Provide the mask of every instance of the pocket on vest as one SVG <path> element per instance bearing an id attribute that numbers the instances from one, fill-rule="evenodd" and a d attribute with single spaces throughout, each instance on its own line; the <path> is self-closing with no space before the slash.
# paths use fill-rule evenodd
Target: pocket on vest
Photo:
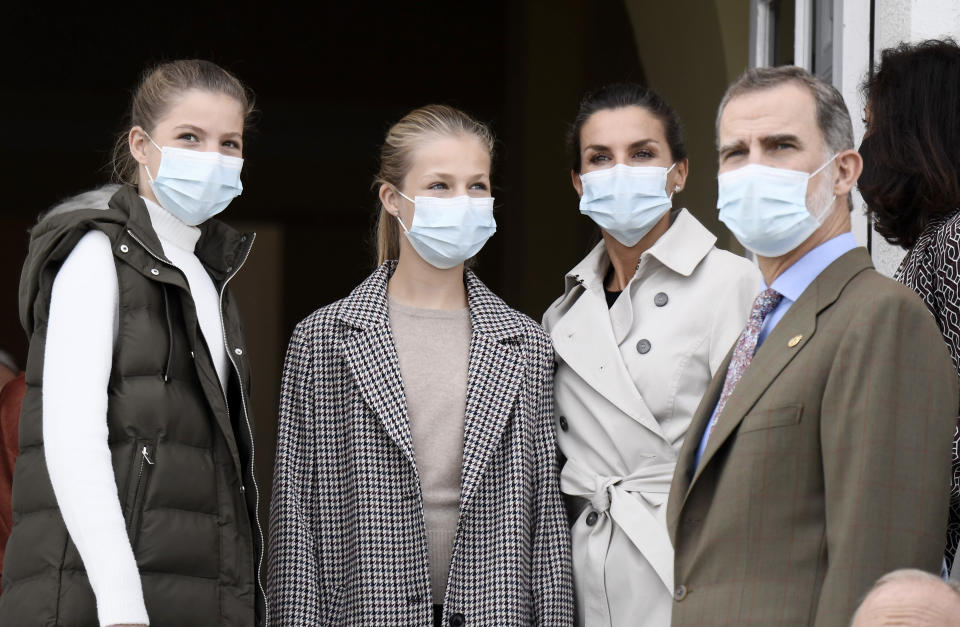
<path id="1" fill-rule="evenodd" d="M 137 439 L 136 443 L 135 454 L 130 466 L 131 475 L 128 482 L 127 509 L 125 513 L 128 535 L 131 545 L 135 551 L 142 519 L 144 502 L 153 467 L 157 464 L 156 453 L 156 442 L 152 440 Z"/>

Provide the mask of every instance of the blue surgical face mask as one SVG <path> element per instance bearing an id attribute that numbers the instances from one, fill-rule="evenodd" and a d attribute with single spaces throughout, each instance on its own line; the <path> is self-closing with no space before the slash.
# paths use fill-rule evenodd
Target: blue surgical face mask
<path id="1" fill-rule="evenodd" d="M 161 153 L 161 160 L 156 177 L 152 176 L 148 167 L 144 166 L 148 176 L 150 185 L 159 204 L 165 209 L 186 224 L 196 226 L 223 211 L 232 200 L 242 192 L 240 174 L 243 163 L 243 158 L 227 156 L 218 153 L 159 146 L 147 135 L 151 142 Z"/>
<path id="2" fill-rule="evenodd" d="M 814 208 L 816 215 L 807 208 L 807 182 L 835 160 L 836 154 L 812 173 L 752 164 L 718 175 L 718 198 L 719 218 L 730 230 L 744 247 L 758 255 L 766 257 L 779 257 L 796 248 L 819 228 L 833 203 L 835 195 L 825 205 Z"/>
<path id="3" fill-rule="evenodd" d="M 594 171 L 580 175 L 583 191 L 580 201 L 580 211 L 623 245 L 631 247 L 637 244 L 672 206 L 672 193 L 668 196 L 666 192 L 667 176 L 676 164 L 669 168 L 644 166 L 637 167 L 618 164 L 612 167 Z"/>
<path id="4" fill-rule="evenodd" d="M 439 269 L 448 269 L 458 265 L 476 254 L 496 231 L 496 224 L 493 214 L 493 198 L 462 196 L 448 198 L 416 196 L 413 200 L 397 190 L 402 197 L 414 203 L 414 217 L 409 229 L 397 218 L 408 240 L 421 258 Z"/>

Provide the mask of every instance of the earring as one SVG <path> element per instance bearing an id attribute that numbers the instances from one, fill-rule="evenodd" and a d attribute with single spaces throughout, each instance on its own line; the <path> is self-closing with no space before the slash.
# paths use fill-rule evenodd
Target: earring
<path id="1" fill-rule="evenodd" d="M 679 185 L 675 185 L 675 187 L 674 191 L 677 192 L 681 191 L 681 187 L 680 189 Z"/>

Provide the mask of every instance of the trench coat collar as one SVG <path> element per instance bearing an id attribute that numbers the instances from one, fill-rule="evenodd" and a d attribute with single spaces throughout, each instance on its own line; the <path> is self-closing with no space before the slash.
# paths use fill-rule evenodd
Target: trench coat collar
<path id="1" fill-rule="evenodd" d="M 722 415 L 709 439 L 701 459 L 695 470 L 691 472 L 699 442 L 721 393 L 724 378 L 732 356 L 732 348 L 718 370 L 695 413 L 678 460 L 676 476 L 670 499 L 678 506 L 670 507 L 668 515 L 671 520 L 671 530 L 675 529 L 683 503 L 695 484 L 710 468 L 718 450 L 735 432 L 741 422 L 768 388 L 799 352 L 805 349 L 816 332 L 818 315 L 837 300 L 848 283 L 858 274 L 873 267 L 869 254 L 864 247 L 857 247 L 841 256 L 826 268 L 807 288 L 789 309 L 757 351 L 751 363 L 728 400 Z M 803 339 L 798 343 L 790 344 L 790 339 L 799 337 Z"/>
<path id="2" fill-rule="evenodd" d="M 640 263 L 647 257 L 655 258 L 662 265 L 683 276 L 689 276 L 713 248 L 717 238 L 685 208 L 679 211 L 667 231 L 646 251 L 640 256 Z M 610 262 L 605 243 L 602 239 L 582 261 L 567 273 L 565 284 L 565 298 L 577 286 L 582 286 L 588 289 L 597 288 L 602 294 L 604 287 L 603 283 L 610 266 Z"/>

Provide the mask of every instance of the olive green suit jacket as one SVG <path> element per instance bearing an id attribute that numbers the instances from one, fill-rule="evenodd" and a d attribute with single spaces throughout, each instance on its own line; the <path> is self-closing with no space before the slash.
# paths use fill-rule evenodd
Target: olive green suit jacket
<path id="1" fill-rule="evenodd" d="M 680 454 L 668 504 L 668 527 L 675 549 L 675 593 L 673 626 L 743 625 L 847 625 L 859 601 L 876 579 L 890 570 L 909 566 L 938 573 L 945 543 L 952 439 L 958 404 L 958 382 L 943 339 L 925 306 L 912 291 L 874 271 L 867 250 L 858 247 L 834 261 L 808 286 L 761 345 L 727 403 L 696 469 L 693 462 L 705 427 L 718 400 L 729 361 L 729 354 L 705 393 Z"/>

